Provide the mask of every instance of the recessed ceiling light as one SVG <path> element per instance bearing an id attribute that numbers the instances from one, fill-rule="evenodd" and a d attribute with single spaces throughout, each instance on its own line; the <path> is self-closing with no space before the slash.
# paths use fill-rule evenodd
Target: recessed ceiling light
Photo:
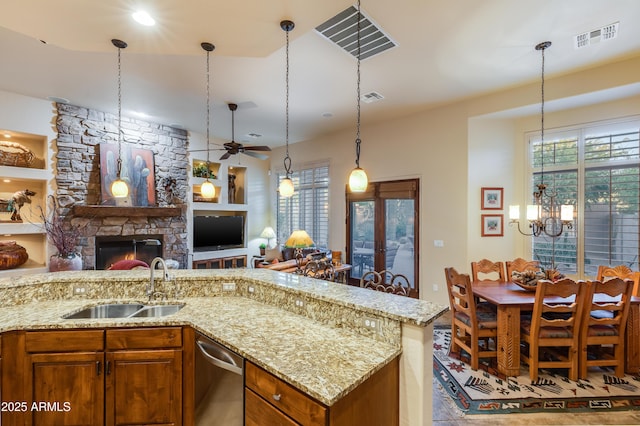
<path id="1" fill-rule="evenodd" d="M 4 133 L 3 136 L 8 139 L 12 137 L 12 135 L 8 133 Z"/>
<path id="2" fill-rule="evenodd" d="M 155 25 L 155 21 L 146 11 L 140 10 L 133 13 L 132 16 L 134 20 L 142 25 L 148 26 L 152 26 Z"/>
<path id="3" fill-rule="evenodd" d="M 132 111 L 131 113 L 136 116 L 140 118 L 149 118 L 149 115 L 143 112 L 136 111 Z"/>
<path id="4" fill-rule="evenodd" d="M 3 182 L 6 183 L 10 183 L 11 181 L 11 179 L 3 179 Z"/>
<path id="5" fill-rule="evenodd" d="M 322 114 L 322 117 L 325 118 L 331 118 L 333 117 L 333 113 L 329 112 L 326 112 Z"/>

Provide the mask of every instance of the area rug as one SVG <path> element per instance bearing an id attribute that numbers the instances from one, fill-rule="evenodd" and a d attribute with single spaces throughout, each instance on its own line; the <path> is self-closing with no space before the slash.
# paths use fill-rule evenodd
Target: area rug
<path id="1" fill-rule="evenodd" d="M 526 365 L 522 365 L 520 375 L 516 377 L 500 377 L 493 366 L 485 364 L 475 372 L 465 361 L 465 354 L 448 354 L 450 342 L 450 330 L 435 329 L 434 334 L 434 375 L 459 408 L 466 414 L 493 414 L 547 412 L 595 412 L 640 410 L 640 376 L 627 375 L 620 379 L 604 370 L 591 370 L 586 380 L 572 381 L 557 372 L 542 370 L 536 382 L 531 382 Z"/>

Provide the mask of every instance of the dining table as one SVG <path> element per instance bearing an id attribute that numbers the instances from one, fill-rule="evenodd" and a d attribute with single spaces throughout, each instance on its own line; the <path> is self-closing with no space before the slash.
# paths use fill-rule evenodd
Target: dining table
<path id="1" fill-rule="evenodd" d="M 497 371 L 506 376 L 520 376 L 520 316 L 522 312 L 532 311 L 535 299 L 535 291 L 526 290 L 513 282 L 502 283 L 483 281 L 473 281 L 472 286 L 474 296 L 484 300 L 496 306 L 497 310 Z M 625 349 L 625 371 L 632 374 L 640 373 L 640 297 L 633 296 L 631 300 L 631 304 L 625 332 L 626 336 Z M 608 301 L 604 295 L 596 295 L 596 301 L 601 302 Z"/>

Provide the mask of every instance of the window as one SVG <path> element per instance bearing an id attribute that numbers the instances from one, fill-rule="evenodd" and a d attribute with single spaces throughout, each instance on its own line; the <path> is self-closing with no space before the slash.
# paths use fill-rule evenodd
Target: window
<path id="1" fill-rule="evenodd" d="M 576 129 L 546 133 L 543 152 L 539 135 L 529 135 L 532 173 L 532 188 L 540 182 L 544 171 L 544 181 L 550 189 L 557 191 L 558 204 L 572 204 L 576 206 L 576 216 L 573 230 L 565 231 L 560 237 L 553 239 L 547 236 L 532 238 L 533 257 L 548 267 L 553 256 L 557 269 L 566 274 L 576 274 L 583 277 L 596 275 L 598 265 L 625 265 L 633 269 L 638 270 L 640 251 L 639 245 L 640 235 L 639 217 L 640 195 L 640 120 L 586 126 Z"/>
<path id="2" fill-rule="evenodd" d="M 295 191 L 293 196 L 288 198 L 278 196 L 277 229 L 278 242 L 284 243 L 294 230 L 303 229 L 309 234 L 318 247 L 328 247 L 329 225 L 328 221 L 329 215 L 329 165 L 317 165 L 308 168 L 293 172 L 291 178 L 294 184 Z M 277 174 L 278 184 L 285 175 L 284 171 Z"/>

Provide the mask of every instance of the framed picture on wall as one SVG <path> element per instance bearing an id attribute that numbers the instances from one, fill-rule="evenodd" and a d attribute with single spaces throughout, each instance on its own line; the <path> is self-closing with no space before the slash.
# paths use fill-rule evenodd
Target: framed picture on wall
<path id="1" fill-rule="evenodd" d="M 483 187 L 481 190 L 481 210 L 503 210 L 503 188 L 494 188 Z"/>
<path id="2" fill-rule="evenodd" d="M 482 214 L 481 217 L 482 237 L 503 236 L 503 214 Z"/>
<path id="3" fill-rule="evenodd" d="M 155 206 L 156 201 L 155 192 L 154 154 L 151 150 L 123 145 L 122 150 L 121 177 L 129 184 L 129 196 L 132 206 Z M 115 199 L 110 191 L 111 183 L 117 178 L 117 162 L 120 155 L 118 145 L 113 143 L 100 143 L 100 150 L 101 205 L 115 205 Z"/>

